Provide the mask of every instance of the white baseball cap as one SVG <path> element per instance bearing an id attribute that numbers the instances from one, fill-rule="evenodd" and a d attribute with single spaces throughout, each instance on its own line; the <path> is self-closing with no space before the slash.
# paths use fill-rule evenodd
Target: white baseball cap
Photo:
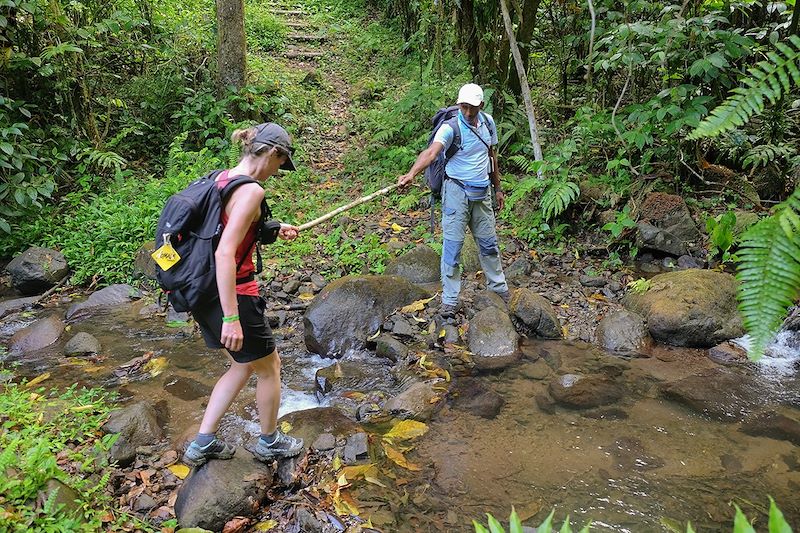
<path id="1" fill-rule="evenodd" d="M 458 94 L 457 104 L 466 103 L 475 106 L 480 106 L 484 100 L 483 90 L 478 84 L 470 83 L 461 87 Z"/>

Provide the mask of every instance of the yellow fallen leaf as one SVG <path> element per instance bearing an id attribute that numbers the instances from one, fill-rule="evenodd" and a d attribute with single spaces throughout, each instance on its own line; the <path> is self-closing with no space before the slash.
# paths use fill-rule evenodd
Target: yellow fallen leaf
<path id="1" fill-rule="evenodd" d="M 300 300 L 307 301 L 313 300 L 315 296 L 313 293 L 301 293 L 299 297 Z"/>
<path id="2" fill-rule="evenodd" d="M 332 465 L 332 466 L 334 470 L 335 471 L 339 470 L 342 466 L 342 460 L 340 456 L 336 455 L 333 460 Z"/>
<path id="3" fill-rule="evenodd" d="M 26 388 L 31 388 L 50 378 L 51 375 L 50 372 L 45 372 L 32 380 L 25 385 Z"/>
<path id="4" fill-rule="evenodd" d="M 183 464 L 178 463 L 168 466 L 168 468 L 174 475 L 180 479 L 185 479 L 188 475 L 190 471 L 189 467 Z"/>
<path id="5" fill-rule="evenodd" d="M 379 328 L 372 336 L 368 337 L 368 340 L 372 341 L 373 340 L 377 339 L 377 338 L 381 333 L 381 329 Z"/>
<path id="6" fill-rule="evenodd" d="M 365 476 L 365 480 L 370 483 L 377 485 L 384 488 L 389 488 L 385 484 L 380 481 L 375 477 L 371 476 Z"/>
<path id="7" fill-rule="evenodd" d="M 401 308 L 400 311 L 402 313 L 412 313 L 423 310 L 425 307 L 425 305 L 435 298 L 435 294 L 433 297 L 426 299 L 421 299 L 414 302 Z"/>
<path id="8" fill-rule="evenodd" d="M 395 233 L 399 233 L 404 231 L 407 229 L 406 228 L 396 223 L 392 223 L 391 227 L 392 229 Z"/>
<path id="9" fill-rule="evenodd" d="M 168 364 L 168 360 L 164 357 L 157 357 L 149 360 L 143 367 L 143 371 L 150 373 L 154 377 L 159 375 L 167 368 Z"/>
<path id="10" fill-rule="evenodd" d="M 263 521 L 258 523 L 254 526 L 254 530 L 259 532 L 263 532 L 271 530 L 277 526 L 278 522 L 275 520 L 270 519 L 270 520 Z"/>
<path id="11" fill-rule="evenodd" d="M 375 468 L 375 465 L 371 464 L 367 464 L 365 465 L 360 465 L 346 466 L 341 469 L 340 474 L 345 476 L 347 480 L 356 480 L 367 475 L 370 470 Z"/>
<path id="12" fill-rule="evenodd" d="M 346 476 L 345 476 L 342 472 L 337 479 L 337 483 L 339 487 L 344 487 L 350 484 Z"/>
<path id="13" fill-rule="evenodd" d="M 409 470 L 415 471 L 419 471 L 422 469 L 419 466 L 409 462 L 402 453 L 394 448 L 385 441 L 382 444 L 387 457 L 392 461 L 398 465 Z"/>
<path id="14" fill-rule="evenodd" d="M 95 406 L 92 404 L 88 404 L 86 405 L 74 407 L 70 409 L 73 412 L 81 412 L 93 410 Z"/>
<path id="15" fill-rule="evenodd" d="M 391 440 L 409 440 L 424 435 L 428 429 L 427 425 L 421 422 L 414 420 L 402 420 L 395 425 L 390 431 L 383 436 L 384 439 Z"/>
<path id="16" fill-rule="evenodd" d="M 283 421 L 280 425 L 280 429 L 282 433 L 286 434 L 290 432 L 293 428 L 292 424 L 291 423 L 287 421 Z"/>
<path id="17" fill-rule="evenodd" d="M 445 381 L 449 383 L 451 380 L 451 376 L 449 372 L 445 369 L 444 371 L 443 369 L 445 380 Z"/>
<path id="18" fill-rule="evenodd" d="M 344 377 L 344 373 L 338 360 L 335 364 L 334 375 L 335 378 L 339 379 Z"/>

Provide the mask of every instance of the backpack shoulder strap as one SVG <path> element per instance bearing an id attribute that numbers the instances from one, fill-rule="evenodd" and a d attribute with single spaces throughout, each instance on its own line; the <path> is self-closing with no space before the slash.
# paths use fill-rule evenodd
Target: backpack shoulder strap
<path id="1" fill-rule="evenodd" d="M 450 145 L 445 153 L 445 159 L 449 160 L 449 159 L 453 157 L 460 148 L 461 144 L 461 135 L 460 126 L 458 122 L 458 116 L 453 117 L 444 122 L 443 125 L 446 124 L 452 128 L 453 132 L 453 139 Z"/>
<path id="2" fill-rule="evenodd" d="M 494 133 L 493 120 L 490 120 L 487 114 L 482 111 L 480 111 L 480 115 L 486 125 L 488 131 L 489 131 L 490 135 L 494 135 Z"/>

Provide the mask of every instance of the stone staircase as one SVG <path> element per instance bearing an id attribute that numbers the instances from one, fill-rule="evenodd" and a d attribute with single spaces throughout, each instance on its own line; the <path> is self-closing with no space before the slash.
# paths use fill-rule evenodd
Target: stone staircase
<path id="1" fill-rule="evenodd" d="M 323 56 L 322 44 L 329 38 L 311 23 L 309 14 L 300 6 L 289 3 L 275 3 L 269 11 L 282 21 L 291 30 L 287 35 L 287 44 L 283 56 L 287 58 L 303 62 L 308 61 L 314 61 L 318 58 Z"/>

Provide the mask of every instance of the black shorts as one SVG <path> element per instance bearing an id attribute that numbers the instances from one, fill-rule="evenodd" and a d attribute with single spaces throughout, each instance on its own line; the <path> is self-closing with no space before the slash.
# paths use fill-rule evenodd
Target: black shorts
<path id="1" fill-rule="evenodd" d="M 242 350 L 229 352 L 236 362 L 247 363 L 268 356 L 275 350 L 276 346 L 271 329 L 264 315 L 266 307 L 266 301 L 261 296 L 253 296 L 237 295 L 238 303 L 238 311 L 244 336 Z M 217 299 L 205 308 L 192 312 L 193 317 L 199 326 L 207 347 L 215 349 L 221 349 L 225 346 L 220 342 L 223 312 L 218 298 Z"/>

